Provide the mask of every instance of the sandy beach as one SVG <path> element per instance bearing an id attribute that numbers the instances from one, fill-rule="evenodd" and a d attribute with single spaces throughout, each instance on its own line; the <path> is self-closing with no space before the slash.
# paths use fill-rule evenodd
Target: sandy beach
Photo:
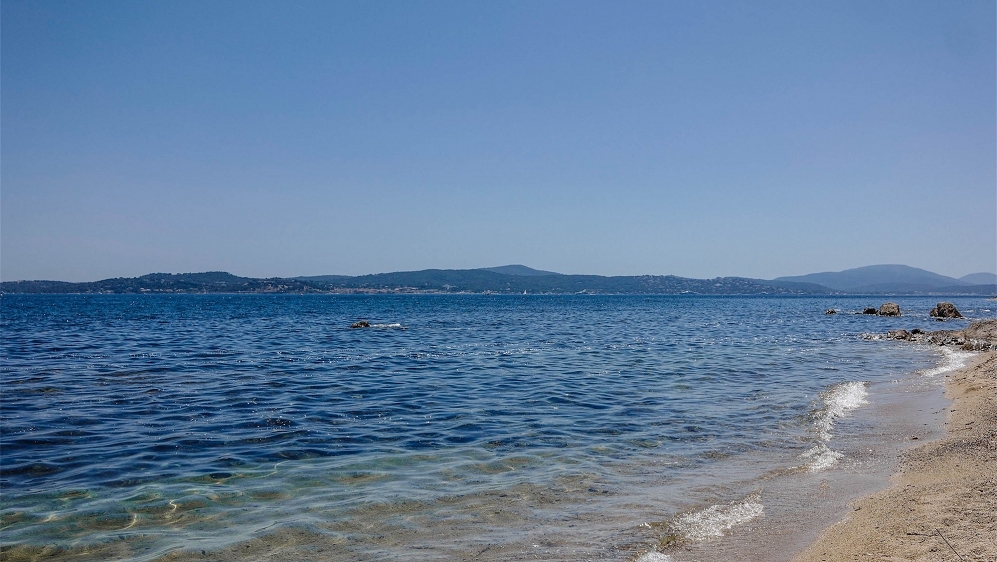
<path id="1" fill-rule="evenodd" d="M 854 503 L 848 517 L 824 531 L 818 540 L 795 557 L 793 562 L 825 562 L 845 560 L 936 561 L 997 561 L 997 352 L 991 351 L 979 354 L 968 367 L 947 374 L 947 394 L 953 401 L 946 426 L 946 437 L 911 449 L 904 456 L 889 488 Z"/>

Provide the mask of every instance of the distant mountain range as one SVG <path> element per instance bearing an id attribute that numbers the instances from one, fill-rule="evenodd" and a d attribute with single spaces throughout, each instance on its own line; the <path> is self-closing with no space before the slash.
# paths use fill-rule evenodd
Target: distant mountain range
<path id="1" fill-rule="evenodd" d="M 796 276 L 776 278 L 776 281 L 815 283 L 841 292 L 867 294 L 894 293 L 952 293 L 964 291 L 969 287 L 993 285 L 997 284 L 997 274 L 989 273 L 974 273 L 958 279 L 941 275 L 922 269 L 901 265 L 892 264 L 888 265 L 875 265 L 851 269 L 839 272 L 827 272 Z"/>
<path id="2" fill-rule="evenodd" d="M 884 294 L 997 295 L 997 274 L 977 273 L 957 279 L 902 265 L 877 265 L 836 272 L 828 272 L 766 280 L 737 277 L 720 277 L 712 279 L 696 279 L 673 276 L 620 276 L 570 275 L 533 269 L 520 264 L 487 268 L 464 270 L 428 270 L 353 276 L 335 275 L 264 279 L 241 277 L 222 272 L 172 274 L 156 273 L 134 278 L 118 278 L 82 283 L 55 281 L 14 281 L 0 283 L 0 292 L 7 293 L 402 293 L 440 293 L 567 294 L 578 293 L 601 294 L 739 294 L 749 295 Z"/>

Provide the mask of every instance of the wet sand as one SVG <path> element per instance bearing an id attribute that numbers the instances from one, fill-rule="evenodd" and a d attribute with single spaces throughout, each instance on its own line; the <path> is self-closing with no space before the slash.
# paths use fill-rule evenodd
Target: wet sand
<path id="1" fill-rule="evenodd" d="M 997 561 L 997 352 L 991 351 L 980 355 L 968 366 L 947 375 L 947 394 L 953 401 L 946 427 L 946 436 L 907 451 L 889 488 L 852 504 L 852 511 L 844 520 L 825 530 L 818 540 L 795 557 L 793 562 L 824 562 L 853 560 L 928 561 Z"/>

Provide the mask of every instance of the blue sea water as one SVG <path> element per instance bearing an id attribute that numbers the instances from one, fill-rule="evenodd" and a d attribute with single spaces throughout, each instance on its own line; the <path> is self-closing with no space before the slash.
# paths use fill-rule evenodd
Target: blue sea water
<path id="1" fill-rule="evenodd" d="M 524 559 L 523 548 L 549 548 L 549 558 L 634 556 L 640 541 L 635 524 L 673 519 L 667 534 L 690 527 L 682 512 L 721 499 L 746 507 L 744 522 L 761 513 L 766 498 L 751 491 L 782 473 L 828 471 L 847 465 L 849 453 L 837 450 L 831 434 L 876 432 L 876 424 L 846 423 L 891 384 L 919 376 L 943 360 L 936 350 L 861 337 L 895 328 L 938 329 L 926 315 L 937 299 L 897 297 L 905 317 L 885 318 L 848 314 L 887 300 L 881 297 L 806 297 L 383 295 L 5 295 L 0 298 L 2 337 L 0 416 L 0 544 L 9 552 L 96 559 L 150 559 L 183 552 L 229 554 L 242 546 L 261 556 L 279 545 L 298 559 L 361 559 L 365 556 L 449 560 L 492 547 L 497 558 Z M 994 316 L 986 299 L 955 297 L 954 303 L 969 317 Z M 743 522 L 732 515 L 712 528 L 721 534 Z M 687 532 L 688 541 L 713 536 L 701 529 Z M 370 321 L 369 329 L 348 329 L 358 318 Z M 650 536 L 666 533 L 648 523 Z"/>

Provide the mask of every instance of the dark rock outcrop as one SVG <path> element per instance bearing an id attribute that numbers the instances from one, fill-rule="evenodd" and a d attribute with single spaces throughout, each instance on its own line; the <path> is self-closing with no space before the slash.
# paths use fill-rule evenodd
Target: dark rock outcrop
<path id="1" fill-rule="evenodd" d="M 966 339 L 962 331 L 944 330 L 940 330 L 925 333 L 920 336 L 910 338 L 910 341 L 929 343 L 939 345 L 945 345 L 964 346 L 966 343 Z"/>
<path id="2" fill-rule="evenodd" d="M 364 328 L 369 328 L 370 326 L 369 322 L 365 320 L 361 320 L 352 324 L 350 327 L 351 329 Z"/>
<path id="3" fill-rule="evenodd" d="M 912 334 L 907 331 L 902 329 L 897 330 L 892 330 L 887 333 L 887 338 L 891 339 L 902 340 L 909 340 Z"/>
<path id="4" fill-rule="evenodd" d="M 827 309 L 825 312 L 826 315 L 830 315 L 837 314 L 837 311 L 834 309 Z"/>
<path id="5" fill-rule="evenodd" d="M 877 313 L 878 315 L 883 316 L 901 316 L 900 308 L 898 304 L 890 302 L 888 302 L 881 305 Z"/>
<path id="6" fill-rule="evenodd" d="M 871 315 L 876 315 L 877 313 L 877 309 L 873 308 L 869 307 L 871 308 L 865 308 L 862 313 L 862 314 Z"/>
<path id="7" fill-rule="evenodd" d="M 997 319 L 973 321 L 967 328 L 960 330 L 944 330 L 925 332 L 919 329 L 915 329 L 910 332 L 903 330 L 893 330 L 886 333 L 886 338 L 891 339 L 939 345 L 957 346 L 966 351 L 982 351 L 997 350 Z"/>
<path id="8" fill-rule="evenodd" d="M 962 332 L 968 340 L 987 341 L 991 342 L 997 345 L 997 319 L 974 321 L 966 328 Z"/>
<path id="9" fill-rule="evenodd" d="M 953 303 L 947 302 L 940 302 L 930 311 L 929 316 L 937 318 L 964 318 Z"/>

